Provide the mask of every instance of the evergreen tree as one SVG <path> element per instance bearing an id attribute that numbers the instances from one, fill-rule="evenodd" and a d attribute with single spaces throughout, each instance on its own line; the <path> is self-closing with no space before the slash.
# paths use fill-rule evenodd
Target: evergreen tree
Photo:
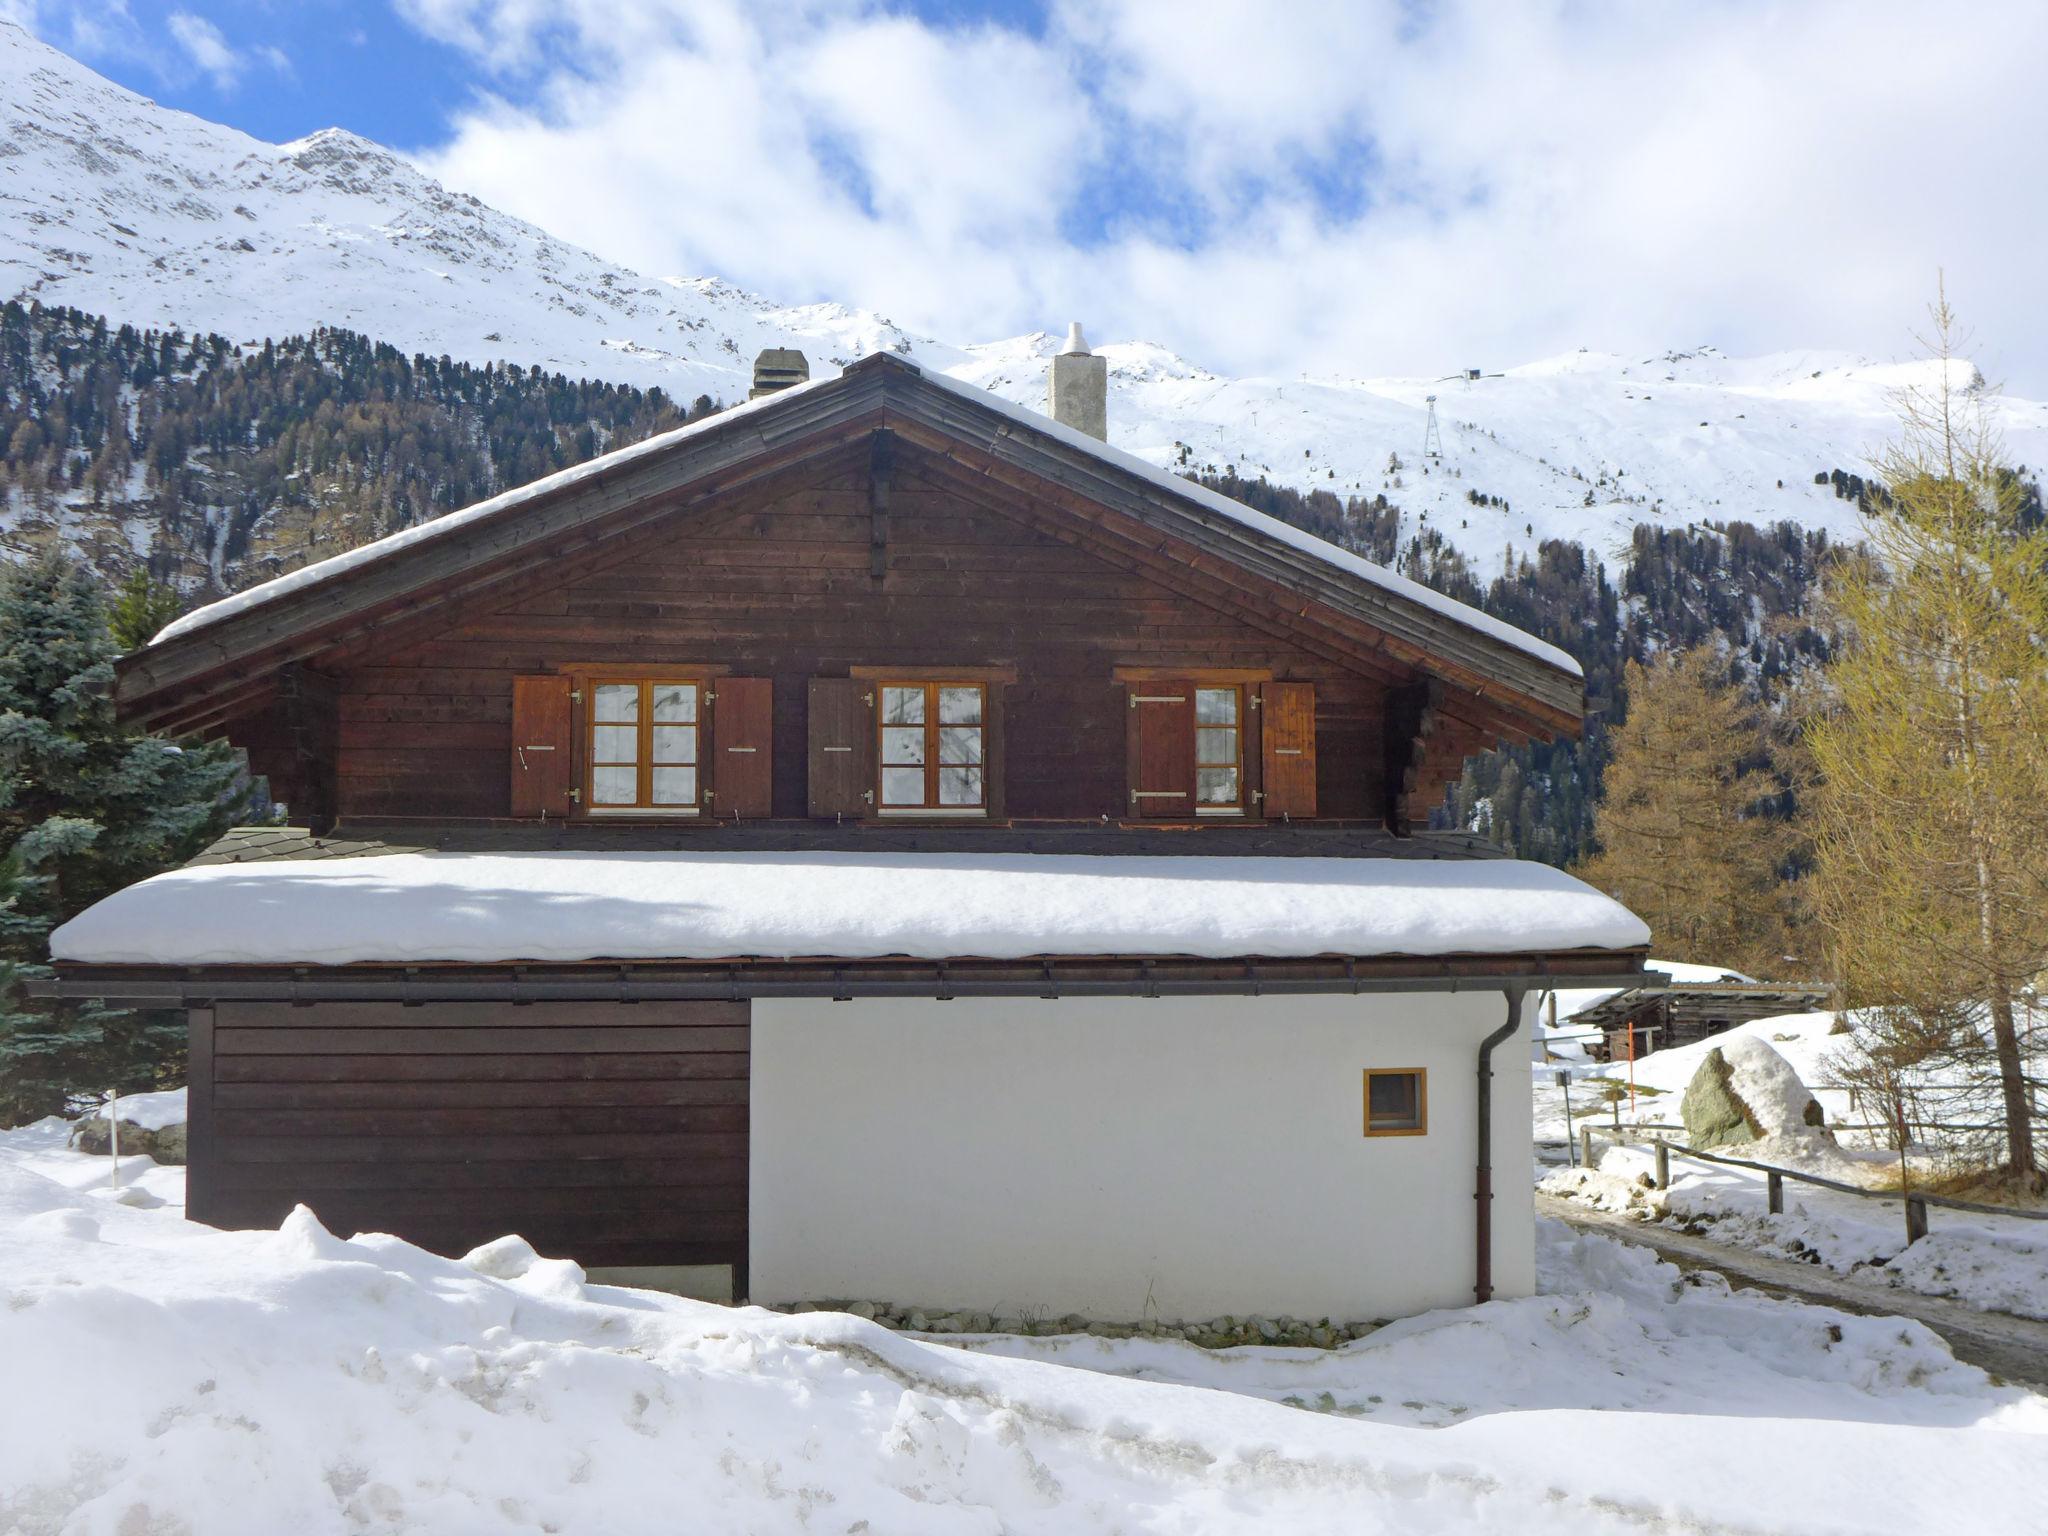
<path id="1" fill-rule="evenodd" d="M 1862 499 L 1870 558 L 1843 567 L 1830 587 L 1849 638 L 1826 674 L 1827 698 L 1810 731 L 1817 774 L 1816 904 L 1832 940 L 1848 1004 L 1870 1009 L 1890 1068 L 1936 1063 L 1946 1077 L 1980 1081 L 2003 1124 L 2006 1162 L 2014 1178 L 2037 1181 L 2029 1071 L 2017 1016 L 2024 993 L 2048 966 L 2048 537 L 2014 475 L 2006 472 L 1973 369 L 1956 356 L 1954 319 L 1944 299 L 1934 307 L 1936 383 L 1902 396 L 1902 439 L 1878 461 L 1883 493 Z"/>
<path id="2" fill-rule="evenodd" d="M 1593 825 L 1599 851 L 1575 868 L 1580 877 L 1617 898 L 1648 921 L 1659 953 L 1668 958 L 1769 974 L 1786 969 L 1786 891 L 1781 876 L 1789 851 L 1790 829 L 1768 809 L 1778 789 L 1757 710 L 1728 679 L 1726 662 L 1702 647 L 1650 665 L 1629 662 L 1625 676 L 1630 716 L 1611 734 L 1613 753 Z"/>
<path id="3" fill-rule="evenodd" d="M 179 615 L 183 605 L 175 589 L 152 579 L 146 569 L 138 567 L 126 580 L 108 611 L 109 628 L 118 651 L 123 654 L 142 648 L 160 630 Z"/>
<path id="4" fill-rule="evenodd" d="M 117 726 L 111 696 L 115 647 L 94 578 L 55 550 L 0 575 L 0 981 L 0 1122 L 61 1110 L 72 1093 L 109 1087 L 148 1088 L 176 1069 L 181 1032 L 174 1017 L 126 1014 L 73 1006 L 45 1007 L 24 997 L 20 982 L 44 971 L 47 935 L 53 927 L 113 890 L 187 859 L 226 825 L 243 800 L 239 762 L 224 745 L 185 748 Z"/>

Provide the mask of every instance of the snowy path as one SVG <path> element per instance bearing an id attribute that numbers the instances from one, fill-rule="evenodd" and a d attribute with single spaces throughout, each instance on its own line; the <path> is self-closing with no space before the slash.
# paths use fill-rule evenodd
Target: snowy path
<path id="1" fill-rule="evenodd" d="M 1604 1234 L 1648 1249 L 1685 1270 L 1712 1270 L 1725 1276 L 1732 1285 L 1867 1315 L 1911 1317 L 1941 1334 L 1957 1357 L 2007 1381 L 2048 1388 L 2048 1323 L 1980 1310 L 1957 1302 L 1843 1278 L 1815 1265 L 1772 1257 L 1541 1193 L 1536 1196 L 1537 1210 L 1580 1231 Z"/>

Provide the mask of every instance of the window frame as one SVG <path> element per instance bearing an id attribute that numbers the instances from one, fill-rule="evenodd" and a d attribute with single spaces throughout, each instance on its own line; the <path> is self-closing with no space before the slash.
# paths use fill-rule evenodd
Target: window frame
<path id="1" fill-rule="evenodd" d="M 993 724 L 991 679 L 962 676 L 926 676 L 878 671 L 866 680 L 874 693 L 874 817 L 895 820 L 923 818 L 960 819 L 987 819 L 991 814 Z M 970 727 L 980 733 L 980 756 L 977 764 L 942 764 L 939 758 L 939 734 L 945 724 L 939 719 L 939 694 L 948 689 L 972 688 L 979 695 L 979 720 Z M 925 761 L 920 765 L 888 764 L 885 755 L 886 731 L 907 728 L 887 724 L 886 690 L 922 690 L 924 698 Z M 980 799 L 972 805 L 939 804 L 939 775 L 945 766 L 977 766 L 980 770 Z M 889 767 L 921 766 L 924 771 L 924 800 L 918 804 L 889 804 L 885 794 Z"/>
<path id="2" fill-rule="evenodd" d="M 1246 762 L 1247 717 L 1251 697 L 1248 685 L 1242 680 L 1205 680 L 1198 675 L 1190 679 L 1193 741 L 1191 745 L 1195 777 L 1193 814 L 1198 818 L 1242 818 L 1249 814 L 1251 790 Z M 1201 776 L 1205 768 L 1212 771 L 1226 768 L 1234 771 L 1237 793 L 1233 802 L 1205 802 L 1201 795 Z M 1236 699 L 1232 723 L 1228 726 L 1204 725 L 1201 719 L 1201 695 L 1206 692 L 1231 692 Z M 1206 730 L 1230 730 L 1235 742 L 1235 760 L 1229 764 L 1205 762 L 1201 754 L 1202 731 Z"/>
<path id="3" fill-rule="evenodd" d="M 704 814 L 710 799 L 707 746 L 715 679 L 701 672 L 665 669 L 640 673 L 608 668 L 577 674 L 574 684 L 582 705 L 578 737 L 580 809 L 584 816 L 607 819 L 698 818 Z M 696 695 L 695 717 L 688 724 L 695 737 L 692 763 L 659 765 L 692 769 L 694 798 L 688 802 L 653 802 L 653 728 L 653 690 L 670 686 L 694 688 Z M 636 726 L 636 791 L 634 804 L 598 803 L 595 791 L 596 770 L 601 766 L 628 766 L 623 764 L 599 764 L 596 751 L 596 733 L 601 727 L 629 724 Z M 632 722 L 604 722 L 598 716 L 598 689 L 608 686 L 630 686 L 639 689 L 638 719 Z"/>
<path id="4" fill-rule="evenodd" d="M 1428 1131 L 1427 1068 L 1364 1068 L 1363 1073 L 1364 1136 L 1369 1137 L 1412 1136 L 1426 1135 Z M 1415 1124 L 1375 1126 L 1372 1107 L 1372 1089 L 1374 1080 L 1381 1077 L 1405 1077 L 1414 1079 L 1416 1101 Z"/>

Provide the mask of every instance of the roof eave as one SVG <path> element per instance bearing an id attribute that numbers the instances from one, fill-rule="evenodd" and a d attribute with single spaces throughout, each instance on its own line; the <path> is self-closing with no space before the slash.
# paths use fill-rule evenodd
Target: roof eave
<path id="1" fill-rule="evenodd" d="M 206 1006 L 220 1002 L 381 1002 L 416 1006 L 442 1002 L 637 1001 L 778 998 L 930 997 L 1151 997 L 1455 992 L 1632 986 L 1645 979 L 1646 949 L 1583 949 L 1437 956 L 1325 956 L 1302 958 L 1155 956 L 1040 956 L 1020 960 L 867 958 L 845 959 L 587 962 L 580 964 L 385 964 L 162 967 L 58 962 L 53 976 L 28 982 L 31 995 L 143 1006 Z"/>

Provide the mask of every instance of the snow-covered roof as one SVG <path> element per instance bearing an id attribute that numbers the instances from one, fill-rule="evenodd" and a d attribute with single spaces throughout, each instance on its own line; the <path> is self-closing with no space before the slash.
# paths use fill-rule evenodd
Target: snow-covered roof
<path id="1" fill-rule="evenodd" d="M 1614 900 L 1552 867 L 1512 861 L 962 854 L 535 852 L 394 854 L 333 861 L 289 860 L 182 868 L 112 894 L 54 932 L 51 952 L 60 961 L 97 964 L 308 964 L 777 958 L 1015 959 L 1044 955 L 1183 955 L 1209 958 L 1485 954 L 1643 947 L 1648 928 Z"/>
<path id="2" fill-rule="evenodd" d="M 1577 678 L 1584 674 L 1571 655 L 1479 610 L 1275 518 L 977 386 L 890 355 L 890 363 L 916 373 L 936 387 L 1109 464 L 1122 473 L 1248 527 L 1355 578 L 1435 612 Z M 221 621 L 573 485 L 661 453 L 699 434 L 729 429 L 746 416 L 775 410 L 787 402 L 835 383 L 837 376 L 819 378 L 754 400 L 597 458 L 250 588 L 179 617 L 159 631 L 151 643 L 160 644 Z"/>

